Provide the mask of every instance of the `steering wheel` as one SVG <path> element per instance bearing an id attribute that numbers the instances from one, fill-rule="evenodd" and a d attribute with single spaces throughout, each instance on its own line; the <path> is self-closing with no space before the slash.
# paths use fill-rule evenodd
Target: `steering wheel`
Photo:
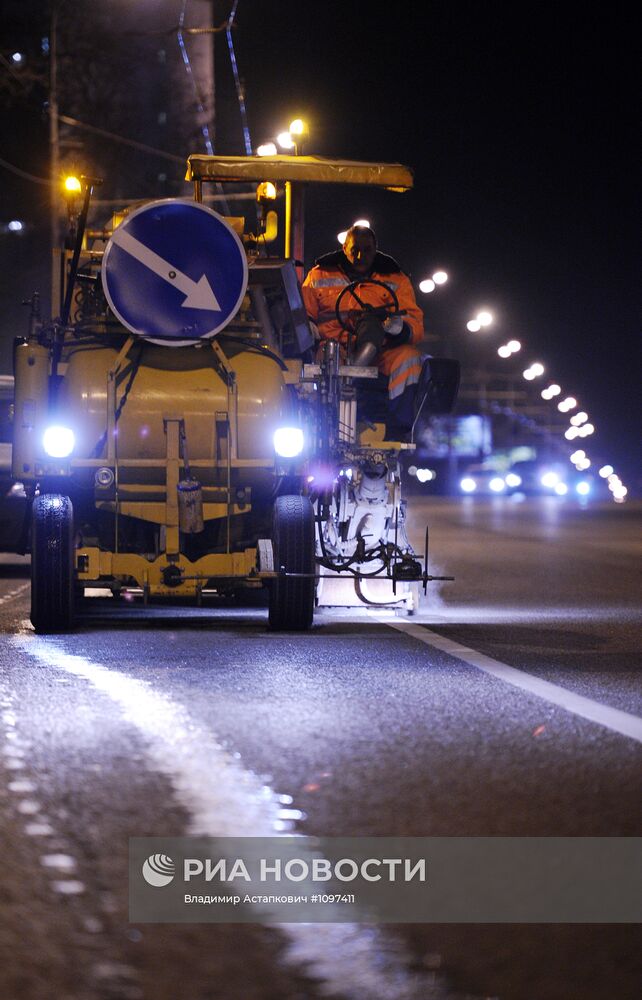
<path id="1" fill-rule="evenodd" d="M 405 313 L 399 307 L 398 299 L 395 292 L 385 283 L 377 279 L 367 278 L 351 282 L 342 289 L 336 301 L 335 308 L 336 318 L 342 329 L 350 335 L 356 334 L 356 326 L 363 313 L 368 312 L 374 314 L 377 318 L 384 320 L 388 317 Z M 374 285 L 383 288 L 389 297 L 389 301 L 383 303 L 379 306 L 375 306 L 362 300 L 357 293 L 356 289 L 369 285 Z M 361 309 L 350 310 L 348 316 L 344 318 L 341 314 L 341 304 L 346 295 L 351 296 Z"/>

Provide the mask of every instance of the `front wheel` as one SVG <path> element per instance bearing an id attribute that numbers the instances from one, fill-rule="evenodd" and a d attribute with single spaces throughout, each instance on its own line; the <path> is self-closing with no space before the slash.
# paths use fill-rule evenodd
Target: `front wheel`
<path id="1" fill-rule="evenodd" d="M 312 624 L 316 584 L 315 575 L 315 551 L 314 510 L 308 498 L 295 495 L 277 497 L 273 512 L 272 539 L 274 551 L 274 568 L 278 573 L 297 574 L 296 576 L 277 576 L 272 580 L 269 597 L 269 625 L 272 630 L 304 631 L 310 628 Z"/>
<path id="2" fill-rule="evenodd" d="M 31 620 L 37 634 L 67 632 L 73 627 L 74 607 L 74 541 L 73 506 L 69 497 L 57 494 L 43 494 L 34 499 L 32 512 L 31 577 Z"/>

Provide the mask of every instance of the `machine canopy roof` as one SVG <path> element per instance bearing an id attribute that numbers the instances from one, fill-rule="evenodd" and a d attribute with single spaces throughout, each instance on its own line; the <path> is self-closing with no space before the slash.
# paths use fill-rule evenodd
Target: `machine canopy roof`
<path id="1" fill-rule="evenodd" d="M 400 164 L 389 164 L 327 159 L 322 157 L 281 155 L 259 157 L 231 156 L 217 156 L 194 154 L 188 156 L 186 181 L 244 182 L 281 181 L 376 185 L 394 191 L 403 192 L 413 187 L 413 176 L 410 169 Z"/>

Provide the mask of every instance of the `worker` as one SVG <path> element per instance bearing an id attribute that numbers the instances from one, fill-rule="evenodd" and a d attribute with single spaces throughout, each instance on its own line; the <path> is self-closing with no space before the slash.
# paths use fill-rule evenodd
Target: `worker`
<path id="1" fill-rule="evenodd" d="M 389 407 L 388 432 L 407 433 L 413 425 L 416 409 L 417 386 L 422 377 L 423 358 L 416 346 L 424 336 L 423 314 L 416 302 L 411 282 L 393 258 L 378 251 L 375 233 L 370 227 L 355 225 L 348 230 L 342 249 L 320 257 L 305 279 L 303 286 L 303 297 L 306 311 L 321 342 L 332 339 L 346 347 L 352 331 L 356 345 L 352 362 L 360 364 L 376 364 L 381 374 L 387 376 Z M 342 326 L 336 315 L 336 302 L 343 288 L 354 281 L 365 282 L 354 290 L 360 301 L 378 312 L 363 311 L 357 300 L 349 293 L 345 294 L 341 303 L 341 318 L 346 325 Z M 394 291 L 401 314 L 395 314 L 394 301 L 388 289 Z M 371 280 L 383 284 L 368 284 Z"/>

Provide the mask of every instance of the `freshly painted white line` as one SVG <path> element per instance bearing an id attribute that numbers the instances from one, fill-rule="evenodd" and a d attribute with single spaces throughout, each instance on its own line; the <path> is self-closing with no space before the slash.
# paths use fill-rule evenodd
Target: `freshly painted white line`
<path id="1" fill-rule="evenodd" d="M 55 880 L 50 883 L 53 890 L 63 895 L 77 895 L 85 893 L 85 886 L 82 882 L 75 880 Z"/>
<path id="2" fill-rule="evenodd" d="M 0 597 L 0 606 L 4 604 L 23 593 L 30 588 L 31 584 L 30 583 L 26 583 L 15 589 Z"/>
<path id="3" fill-rule="evenodd" d="M 47 822 L 35 822 L 25 825 L 25 833 L 30 836 L 52 836 L 55 832 L 52 826 Z"/>
<path id="4" fill-rule="evenodd" d="M 408 623 L 381 618 L 382 623 L 446 653 L 482 671 L 526 692 L 533 694 L 572 713 L 642 743 L 642 718 L 626 712 L 607 706 L 495 659 L 413 623 Z"/>
<path id="5" fill-rule="evenodd" d="M 37 801 L 28 799 L 22 799 L 18 804 L 16 808 L 19 813 L 26 816 L 37 816 L 40 812 L 40 806 Z"/>
<path id="6" fill-rule="evenodd" d="M 8 789 L 13 792 L 19 794 L 24 794 L 36 792 L 36 787 L 32 781 L 26 779 L 24 780 L 16 780 L 9 782 Z"/>
<path id="7" fill-rule="evenodd" d="M 154 768 L 169 779 L 175 796 L 190 816 L 188 834 L 214 837 L 271 836 L 292 831 L 292 820 L 282 818 L 282 814 L 296 812 L 282 807 L 291 803 L 290 797 L 280 796 L 238 763 L 238 756 L 225 752 L 209 730 L 199 725 L 180 704 L 153 689 L 150 684 L 75 654 L 66 653 L 57 640 L 45 640 L 31 634 L 13 637 L 12 644 L 41 662 L 87 680 L 119 705 L 125 720 L 145 736 L 148 756 Z M 427 983 L 424 976 L 407 971 L 402 948 L 396 941 L 393 953 L 387 944 L 385 929 L 346 923 L 294 924 L 277 925 L 287 940 L 286 954 L 290 962 L 323 982 L 323 994 L 361 1000 L 447 1000 L 449 995 L 441 983 Z M 71 893 L 84 891 L 83 884 L 72 880 L 52 883 L 57 892 Z"/>
<path id="8" fill-rule="evenodd" d="M 57 854 L 52 854 L 41 857 L 41 864 L 46 867 L 56 869 L 62 871 L 71 871 L 76 869 L 77 865 L 75 860 L 71 855 Z"/>
<path id="9" fill-rule="evenodd" d="M 147 740 L 147 751 L 157 769 L 171 780 L 181 802 L 193 817 L 188 834 L 226 836 L 274 836 L 280 806 L 273 792 L 261 783 L 257 777 L 243 768 L 216 742 L 211 733 L 196 725 L 185 710 L 170 698 L 154 690 L 148 682 L 132 677 L 76 654 L 67 653 L 57 641 L 28 635 L 14 637 L 13 643 L 40 662 L 86 680 L 118 704 L 126 721 L 134 725 Z"/>

